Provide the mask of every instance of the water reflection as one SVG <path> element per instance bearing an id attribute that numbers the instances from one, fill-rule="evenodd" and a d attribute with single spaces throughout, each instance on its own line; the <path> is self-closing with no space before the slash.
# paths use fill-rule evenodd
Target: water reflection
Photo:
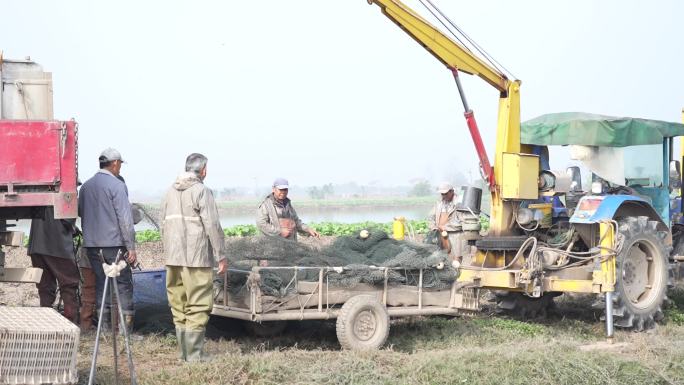
<path id="1" fill-rule="evenodd" d="M 306 223 L 332 222 L 345 223 L 355 223 L 369 221 L 384 223 L 391 222 L 395 216 L 403 216 L 410 220 L 421 220 L 427 218 L 431 205 L 417 205 L 408 207 L 354 208 L 324 207 L 315 208 L 311 207 L 295 208 L 300 218 Z M 221 223 L 223 227 L 245 224 L 255 224 L 255 215 L 243 212 L 237 213 L 233 213 L 221 212 Z"/>
<path id="2" fill-rule="evenodd" d="M 395 207 L 305 207 L 297 208 L 295 202 L 295 209 L 302 220 L 306 223 L 335 222 L 340 223 L 356 223 L 369 221 L 381 223 L 391 222 L 395 216 L 403 216 L 409 220 L 425 220 L 431 208 L 431 204 L 419 204 L 411 206 Z M 221 225 L 225 228 L 237 225 L 255 224 L 255 214 L 249 210 L 243 208 L 235 210 L 220 209 Z M 11 230 L 24 231 L 28 237 L 30 226 L 30 220 L 19 220 Z M 137 231 L 155 228 L 148 222 L 144 221 L 135 226 Z"/>

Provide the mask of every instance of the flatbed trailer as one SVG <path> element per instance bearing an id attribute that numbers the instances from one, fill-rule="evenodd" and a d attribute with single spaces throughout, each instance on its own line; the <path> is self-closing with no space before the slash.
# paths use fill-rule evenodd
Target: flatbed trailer
<path id="1" fill-rule="evenodd" d="M 439 289 L 425 287 L 423 278 L 427 269 L 411 270 L 395 268 L 369 266 L 368 270 L 375 270 L 384 275 L 384 282 L 376 285 L 361 283 L 350 286 L 343 286 L 329 281 L 328 276 L 331 272 L 340 273 L 345 271 L 345 267 L 265 267 L 255 266 L 250 270 L 228 269 L 223 278 L 223 287 L 215 297 L 212 315 L 248 321 L 252 327 L 262 323 L 285 324 L 277 321 L 327 320 L 336 319 L 337 338 L 343 348 L 353 350 L 377 349 L 383 346 L 389 333 L 390 317 L 469 314 L 479 311 L 479 289 L 466 283 L 454 281 L 449 287 Z M 290 280 L 278 296 L 266 295 L 260 287 L 262 273 L 276 270 L 282 274 L 292 272 Z M 391 270 L 400 271 L 404 274 L 414 274 L 418 277 L 416 286 L 391 282 L 388 277 Z M 245 283 L 237 290 L 229 290 L 229 276 L 233 274 L 246 275 Z M 318 280 L 300 280 L 297 275 L 302 272 L 317 275 Z"/>

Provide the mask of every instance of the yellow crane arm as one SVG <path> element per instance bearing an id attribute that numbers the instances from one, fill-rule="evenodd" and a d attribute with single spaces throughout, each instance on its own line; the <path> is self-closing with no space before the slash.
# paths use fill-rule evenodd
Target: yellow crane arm
<path id="1" fill-rule="evenodd" d="M 399 0 L 366 0 L 370 4 L 374 3 L 380 7 L 383 14 L 391 20 L 448 68 L 452 71 L 464 106 L 466 120 L 480 159 L 481 170 L 490 187 L 492 197 L 490 215 L 490 233 L 496 236 L 510 234 L 514 206 L 510 200 L 505 200 L 502 194 L 501 184 L 504 179 L 504 154 L 509 153 L 517 154 L 521 152 L 520 135 L 520 80 L 510 80 L 503 74 L 478 57 L 466 47 L 451 39 Z M 496 148 L 493 168 L 491 167 L 472 111 L 467 104 L 458 75 L 459 71 L 478 76 L 498 90 L 500 94 L 496 139 Z M 531 180 L 532 185 L 536 183 L 536 175 Z M 518 169 L 512 172 L 522 172 Z"/>
<path id="2" fill-rule="evenodd" d="M 377 4 L 381 9 L 383 14 L 391 20 L 446 66 L 450 69 L 454 68 L 466 73 L 478 76 L 504 94 L 508 93 L 509 80 L 506 76 L 480 59 L 462 45 L 448 37 L 399 0 L 368 0 L 369 4 Z"/>

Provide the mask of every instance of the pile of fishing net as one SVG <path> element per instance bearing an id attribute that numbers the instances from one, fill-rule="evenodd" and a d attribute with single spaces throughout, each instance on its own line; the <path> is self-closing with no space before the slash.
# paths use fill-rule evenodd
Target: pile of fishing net
<path id="1" fill-rule="evenodd" d="M 251 237 L 238 239 L 227 244 L 227 252 L 231 268 L 250 272 L 253 266 L 284 267 L 335 267 L 325 273 L 325 281 L 332 286 L 341 287 L 352 287 L 361 283 L 373 285 L 383 284 L 385 280 L 385 271 L 376 267 L 389 267 L 387 274 L 388 283 L 393 284 L 418 285 L 419 281 L 419 270 L 423 269 L 423 287 L 440 289 L 449 287 L 457 277 L 457 272 L 452 266 L 446 253 L 434 245 L 393 240 L 382 230 L 373 230 L 366 237 L 358 236 L 345 236 L 337 238 L 332 244 L 326 247 L 318 248 L 277 237 Z M 295 291 L 296 281 L 305 281 L 318 282 L 320 269 L 261 269 L 259 286 L 264 294 L 274 296 L 284 296 Z M 234 293 L 240 291 L 246 283 L 247 274 L 231 272 L 228 277 L 228 289 Z M 223 281 L 218 281 L 217 286 L 223 286 Z"/>

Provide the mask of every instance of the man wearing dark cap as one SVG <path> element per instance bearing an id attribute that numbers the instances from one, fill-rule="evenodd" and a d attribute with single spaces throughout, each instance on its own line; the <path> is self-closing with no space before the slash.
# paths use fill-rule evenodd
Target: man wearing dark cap
<path id="1" fill-rule="evenodd" d="M 287 197 L 289 190 L 289 184 L 287 180 L 283 178 L 278 178 L 273 182 L 272 193 L 267 196 L 260 205 L 257 210 L 257 217 L 256 224 L 259 229 L 264 235 L 277 236 L 296 241 L 297 237 L 297 232 L 307 235 L 317 237 L 321 236 L 316 231 L 305 224 L 300 220 L 290 201 Z"/>
<path id="2" fill-rule="evenodd" d="M 132 217 L 131 206 L 128 200 L 128 191 L 124 182 L 118 178 L 122 165 L 124 161 L 118 151 L 112 148 L 106 148 L 99 157 L 100 170 L 81 187 L 79 198 L 79 213 L 81 220 L 85 249 L 96 277 L 97 308 L 100 309 L 106 276 L 102 264 L 113 264 L 118 257 L 132 265 L 136 262 L 134 223 Z M 117 280 L 123 314 L 128 331 L 132 329 L 134 312 L 132 275 L 130 265 L 120 272 Z M 109 296 L 106 297 L 103 318 L 106 322 L 110 319 L 111 305 Z"/>

